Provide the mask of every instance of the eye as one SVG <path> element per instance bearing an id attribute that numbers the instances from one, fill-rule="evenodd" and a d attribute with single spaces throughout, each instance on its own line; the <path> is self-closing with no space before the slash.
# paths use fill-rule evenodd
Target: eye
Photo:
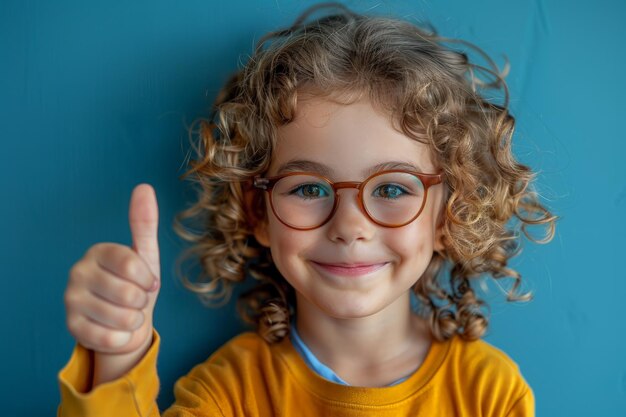
<path id="1" fill-rule="evenodd" d="M 290 191 L 289 195 L 295 195 L 302 198 L 307 199 L 311 199 L 327 197 L 330 195 L 327 189 L 323 184 L 315 183 L 308 183 L 306 184 L 302 184 L 295 187 Z"/>
<path id="2" fill-rule="evenodd" d="M 405 188 L 399 185 L 395 184 L 382 184 L 375 189 L 373 193 L 375 197 L 379 197 L 385 199 L 391 199 L 389 200 L 397 199 L 403 195 L 408 194 Z"/>

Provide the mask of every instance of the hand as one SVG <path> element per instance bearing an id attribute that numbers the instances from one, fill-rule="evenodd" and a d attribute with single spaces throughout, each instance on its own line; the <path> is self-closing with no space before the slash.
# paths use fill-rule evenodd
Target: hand
<path id="1" fill-rule="evenodd" d="M 97 353 L 108 355 L 120 355 L 129 354 L 141 357 L 148 348 L 152 340 L 153 313 L 160 286 L 160 270 L 159 249 L 157 237 L 158 223 L 158 207 L 154 190 L 150 185 L 141 184 L 134 189 L 131 198 L 129 212 L 129 220 L 133 244 L 132 248 L 114 243 L 100 243 L 93 245 L 71 269 L 64 299 L 66 308 L 68 328 L 78 343 Z"/>

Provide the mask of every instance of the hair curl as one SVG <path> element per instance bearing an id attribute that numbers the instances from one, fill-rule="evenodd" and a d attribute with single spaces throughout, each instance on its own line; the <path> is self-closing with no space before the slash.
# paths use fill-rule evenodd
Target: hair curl
<path id="1" fill-rule="evenodd" d="M 285 338 L 295 302 L 293 291 L 273 265 L 269 251 L 253 238 L 254 227 L 267 215 L 261 195 L 250 190 L 250 179 L 268 170 L 279 128 L 294 119 L 298 94 L 305 90 L 346 103 L 365 96 L 374 103 L 384 104 L 404 135 L 429 145 L 436 163 L 444 172 L 447 197 L 441 219 L 445 251 L 434 253 L 429 265 L 413 288 L 436 339 L 444 340 L 458 334 L 467 339 L 481 338 L 488 326 L 484 302 L 477 297 L 470 283 L 485 273 L 496 279 L 507 277 L 514 279 L 507 300 L 530 300 L 530 293 L 520 294 L 521 275 L 506 265 L 520 250 L 521 231 L 531 240 L 545 244 L 554 236 L 556 218 L 540 202 L 532 186 L 535 174 L 512 156 L 511 143 L 515 120 L 508 112 L 508 91 L 502 74 L 488 56 L 478 48 L 463 41 L 448 39 L 404 21 L 357 14 L 338 4 L 332 4 L 338 11 L 308 22 L 310 15 L 328 3 L 308 9 L 289 28 L 273 32 L 261 39 L 245 67 L 234 74 L 219 93 L 210 118 L 197 120 L 190 129 L 190 139 L 197 158 L 189 161 L 190 169 L 182 176 L 199 185 L 198 201 L 177 215 L 173 225 L 178 234 L 193 245 L 179 258 L 179 267 L 186 258 L 197 258 L 202 269 L 195 281 L 179 272 L 185 286 L 198 294 L 205 303 L 215 305 L 229 300 L 234 284 L 242 282 L 249 273 L 259 284 L 241 296 L 239 306 L 245 320 L 254 324 L 265 339 L 272 342 Z M 467 55 L 446 45 L 457 43 L 482 55 L 487 67 L 470 62 Z M 529 225 L 545 226 L 545 239 L 535 239 L 526 231 Z M 500 106 L 484 96 L 491 89 L 505 96 Z M 449 268 L 449 280 L 441 279 Z"/>

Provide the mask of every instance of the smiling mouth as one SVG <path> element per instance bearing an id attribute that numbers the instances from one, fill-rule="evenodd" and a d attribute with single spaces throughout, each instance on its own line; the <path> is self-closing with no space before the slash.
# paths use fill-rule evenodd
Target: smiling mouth
<path id="1" fill-rule="evenodd" d="M 328 264 L 312 261 L 313 265 L 322 270 L 336 275 L 347 276 L 359 276 L 368 274 L 376 271 L 384 267 L 389 262 L 385 262 L 373 264 L 354 264 L 350 265 L 344 264 Z"/>

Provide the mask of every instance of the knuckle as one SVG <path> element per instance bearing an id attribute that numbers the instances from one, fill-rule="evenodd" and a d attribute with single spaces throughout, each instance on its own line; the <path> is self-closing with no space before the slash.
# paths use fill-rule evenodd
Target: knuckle
<path id="1" fill-rule="evenodd" d="M 148 302 L 148 296 L 144 291 L 140 290 L 136 290 L 135 299 L 136 307 L 142 309 L 146 306 Z"/>
<path id="2" fill-rule="evenodd" d="M 78 339 L 80 334 L 80 328 L 81 330 L 80 322 L 76 316 L 77 315 L 69 314 L 67 318 L 66 322 L 68 329 L 72 335 L 73 336 Z"/>
<path id="3" fill-rule="evenodd" d="M 143 325 L 145 321 L 145 315 L 141 312 L 137 312 L 139 313 L 135 314 L 135 321 L 132 328 L 137 329 Z"/>
<path id="4" fill-rule="evenodd" d="M 123 275 L 127 278 L 132 278 L 136 276 L 138 271 L 138 266 L 136 260 L 130 256 L 126 256 L 121 262 L 120 269 Z"/>
<path id="5" fill-rule="evenodd" d="M 137 319 L 137 314 L 131 313 L 129 314 L 125 314 L 121 316 L 119 320 L 121 325 L 124 329 L 131 329 L 135 328 L 138 318 Z"/>
<path id="6" fill-rule="evenodd" d="M 137 306 L 141 304 L 142 296 L 139 291 L 131 288 L 128 288 L 121 292 L 120 296 L 122 304 L 126 306 Z"/>
<path id="7" fill-rule="evenodd" d="M 82 262 L 79 261 L 72 266 L 69 272 L 69 279 L 70 283 L 77 282 L 75 281 L 80 281 L 85 275 L 84 267 Z"/>
<path id="8" fill-rule="evenodd" d="M 87 250 L 87 251 L 85 255 L 87 257 L 96 256 L 104 250 L 105 250 L 106 246 L 104 243 L 97 243 L 93 245 Z"/>
<path id="9" fill-rule="evenodd" d="M 76 291 L 72 291 L 71 289 L 67 289 L 64 294 L 64 301 L 66 308 L 70 309 L 71 308 L 75 307 L 80 302 L 80 298 L 77 294 Z"/>
<path id="10" fill-rule="evenodd" d="M 91 246 L 86 253 L 84 258 L 94 260 L 99 263 L 117 255 L 117 245 L 112 243 L 104 242 L 100 242 Z"/>

